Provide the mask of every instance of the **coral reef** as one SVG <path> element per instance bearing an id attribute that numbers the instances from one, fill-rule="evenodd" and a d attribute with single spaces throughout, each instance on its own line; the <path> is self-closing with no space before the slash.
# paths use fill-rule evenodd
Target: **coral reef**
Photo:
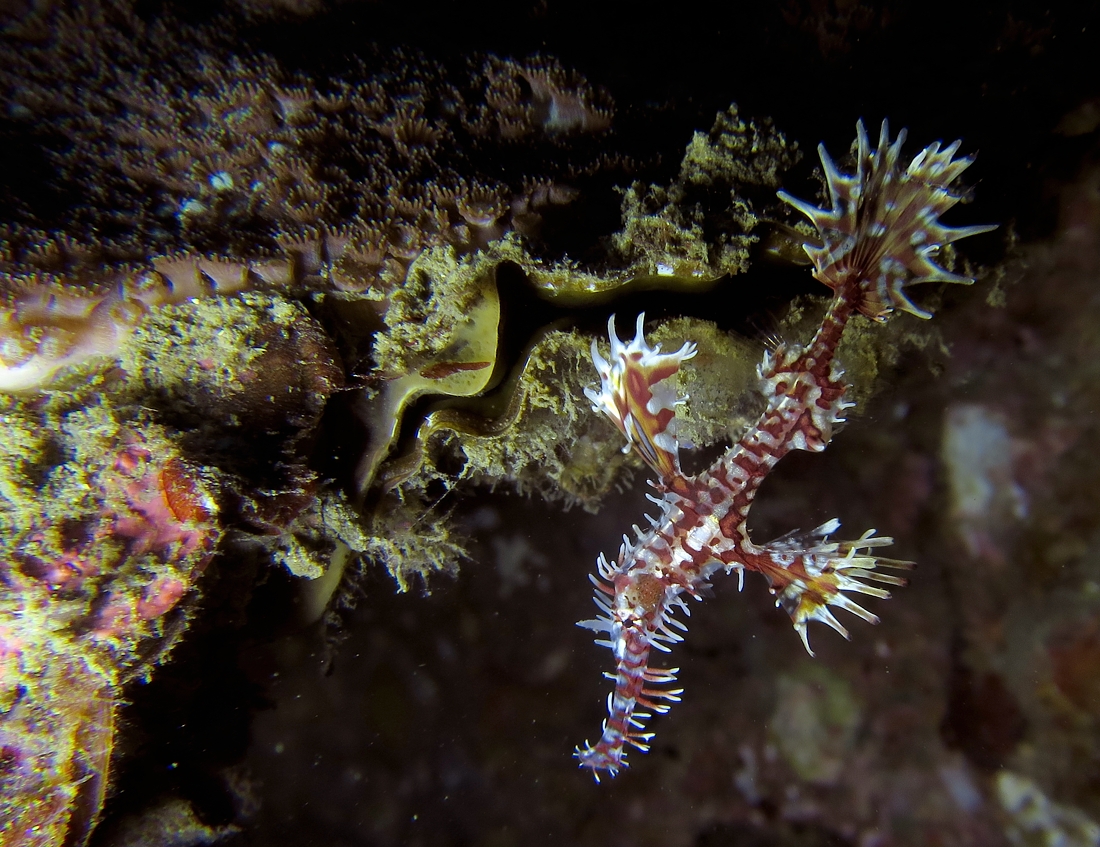
<path id="1" fill-rule="evenodd" d="M 317 582 L 302 616 L 313 619 L 361 561 L 383 563 L 403 590 L 432 571 L 454 571 L 465 545 L 435 503 L 461 482 L 543 492 L 594 509 L 625 460 L 577 409 L 585 337 L 553 322 L 537 328 L 519 356 L 502 345 L 502 274 L 561 309 L 654 289 L 707 291 L 724 275 L 745 271 L 762 217 L 750 197 L 798 159 L 797 149 L 772 129 L 729 112 L 690 145 L 680 174 L 668 188 L 635 184 L 621 201 L 624 229 L 580 260 L 570 257 L 566 215 L 632 174 L 635 160 L 613 150 L 615 107 L 608 95 L 549 57 L 471 56 L 457 72 L 411 51 L 376 52 L 336 77 L 289 70 L 268 54 L 225 51 L 226 33 L 141 11 L 127 1 L 43 8 L 9 25 L 0 80 L 7 116 L 53 171 L 52 196 L 23 196 L 11 205 L 0 236 L 0 384 L 6 414 L 0 516 L 5 632 L 3 822 L 26 844 L 84 840 L 100 815 L 118 745 L 117 714 L 133 681 L 151 678 L 204 606 L 204 572 L 261 560 Z M 752 346 L 695 326 L 720 377 L 748 383 Z M 692 420 L 700 444 L 723 437 L 727 426 L 702 408 Z M 416 447 L 392 459 L 406 417 L 420 431 Z M 346 430 L 367 436 L 334 448 L 320 436 Z M 162 63 L 151 45 L 171 40 L 180 47 Z M 50 732 L 65 740 L 47 756 L 39 750 Z M 352 388 L 341 417 L 328 402 Z M 340 462 L 337 482 L 321 471 Z"/>
<path id="2" fill-rule="evenodd" d="M 762 590 L 734 599 L 732 580 L 714 587 L 723 600 L 694 606 L 691 637 L 683 647 L 685 700 L 657 724 L 654 751 L 608 787 L 577 779 L 562 751 L 597 717 L 607 692 L 585 632 L 567 630 L 586 598 L 578 569 L 641 514 L 637 456 L 616 456 L 612 429 L 588 413 L 590 450 L 568 430 L 555 442 L 555 422 L 570 423 L 574 406 L 557 392 L 554 367 L 576 392 L 592 379 L 571 349 L 596 335 L 607 313 L 583 316 L 575 343 L 547 334 L 546 353 L 531 359 L 532 415 L 515 430 L 491 428 L 513 404 L 488 405 L 495 391 L 441 410 L 416 402 L 408 417 L 426 435 L 420 468 L 395 490 L 426 495 L 425 528 L 455 520 L 471 557 L 455 581 L 432 579 L 430 596 L 389 596 L 387 578 L 369 584 L 334 667 L 319 662 L 320 638 L 302 634 L 271 647 L 280 676 L 262 676 L 279 708 L 260 714 L 249 762 L 264 781 L 265 806 L 256 840 L 283 845 L 319 838 L 383 844 L 450 843 L 732 845 L 992 845 L 1090 836 L 1085 817 L 1096 821 L 1095 737 L 1087 668 L 1094 666 L 1092 532 L 1096 465 L 1087 407 L 1091 402 L 1093 251 L 1082 219 L 1076 238 L 1022 248 L 1029 268 L 977 272 L 960 259 L 951 269 L 980 279 L 975 288 L 925 286 L 919 306 L 936 314 L 916 349 L 909 319 L 848 325 L 846 344 L 898 348 L 858 372 L 844 359 L 851 383 L 884 385 L 822 455 L 791 454 L 771 473 L 753 507 L 754 537 L 766 538 L 840 514 L 848 525 L 880 527 L 894 537 L 898 556 L 920 562 L 913 581 L 876 628 L 849 643 L 818 633 L 812 663 Z M 1038 194 L 1052 172 L 1065 176 L 1092 137 L 1047 137 L 1072 89 L 1083 85 L 1071 68 L 1048 81 L 1049 107 L 1035 102 L 1044 57 L 1018 62 L 990 52 L 1005 11 L 983 10 L 980 32 L 971 9 L 889 4 L 892 26 L 855 24 L 827 66 L 775 48 L 774 30 L 708 11 L 714 25 L 676 29 L 681 9 L 662 17 L 659 38 L 599 38 L 598 52 L 647 82 L 690 67 L 693 94 L 732 86 L 800 140 L 824 136 L 836 152 L 855 113 L 838 107 L 855 96 L 863 110 L 905 119 L 927 139 L 954 130 L 982 149 L 976 207 L 952 210 L 958 219 L 1016 221 L 1024 240 L 1041 236 L 1054 194 Z M 754 264 L 736 297 L 697 304 L 682 294 L 613 303 L 622 320 L 645 308 L 651 344 L 668 315 L 692 314 L 731 327 L 738 309 L 753 313 L 761 335 L 809 339 L 823 304 L 811 299 L 777 329 L 763 308 L 742 298 L 790 278 Z M 520 458 L 527 489 L 538 493 L 540 466 L 554 472 L 575 447 L 581 472 L 606 455 L 618 463 L 611 480 L 594 478 L 600 515 L 510 496 L 506 460 Z M 984 421 L 1008 451 L 974 467 L 996 491 L 985 514 L 955 504 L 957 435 L 978 438 Z M 685 421 L 707 377 L 700 353 L 675 377 L 675 392 L 692 394 L 676 416 Z M 926 58 L 945 37 L 952 43 L 950 78 L 930 89 Z M 560 454 L 527 463 L 519 434 L 529 421 Z M 1014 8 L 1020 28 L 1050 26 L 1065 56 L 1070 26 Z M 701 335 L 702 321 L 689 319 L 661 344 L 670 351 Z M 1000 238 L 963 241 L 970 257 L 992 265 Z M 472 458 L 462 485 L 451 484 L 477 447 L 506 471 L 496 478 Z M 808 169 L 784 176 L 783 187 L 804 198 L 814 192 Z M 966 539 L 980 534 L 1000 558 L 972 557 Z M 700 427 L 718 441 L 725 430 L 716 404 Z M 717 455 L 705 447 L 683 455 L 693 473 Z M 896 49 L 901 30 L 916 30 L 919 50 Z M 708 75 L 696 73 L 706 44 L 717 46 Z M 505 267 L 498 280 L 505 308 L 514 277 Z M 668 50 L 670 61 L 638 61 L 639 54 Z M 842 14 L 854 4 L 801 4 Z M 463 498 L 475 478 L 495 487 Z M 556 2 L 537 23 L 551 30 Z M 569 22 L 578 33 L 592 20 L 586 14 Z M 621 98 L 615 122 L 631 111 Z"/>
<path id="3" fill-rule="evenodd" d="M 654 22 L 564 2 L 409 12 L 387 3 L 96 3 L 9 3 L 0 14 L 0 138 L 8 153 L 0 180 L 0 365 L 12 393 L 0 398 L 0 573 L 3 577 L 0 795 L 17 839 L 83 841 L 108 803 L 94 844 L 342 841 L 384 844 L 616 842 L 708 847 L 730 844 L 995 845 L 1095 838 L 1096 636 L 1092 427 L 1094 177 L 1075 176 L 1058 240 L 1023 248 L 1006 270 L 980 273 L 946 248 L 939 263 L 986 288 L 922 296 L 933 323 L 850 321 L 837 354 L 856 414 L 823 456 L 791 455 L 770 473 L 752 510 L 752 536 L 766 538 L 840 514 L 846 523 L 883 527 L 922 569 L 870 638 L 815 638 L 812 663 L 762 591 L 697 607 L 683 661 L 685 698 L 657 728 L 653 757 L 610 787 L 577 778 L 566 750 L 603 707 L 597 663 L 572 623 L 585 600 L 579 569 L 637 516 L 644 463 L 583 401 L 593 377 L 587 350 L 610 312 L 651 315 L 646 341 L 698 353 L 660 387 L 690 399 L 675 409 L 686 472 L 697 474 L 751 430 L 765 407 L 754 370 L 767 346 L 813 335 L 825 304 L 803 271 L 809 227 L 788 220 L 774 192 L 814 179 L 791 138 L 839 140 L 858 109 L 903 119 L 926 135 L 957 130 L 986 152 L 975 220 L 1018 220 L 1025 240 L 1049 211 L 1046 124 L 1062 127 L 1051 145 L 1071 163 L 1095 137 L 1088 107 L 1058 123 L 1082 82 L 1062 61 L 1085 28 L 1024 11 L 949 9 L 960 60 L 930 101 L 925 59 L 896 48 L 901 34 L 935 44 L 945 36 L 938 8 L 814 2 L 666 14 Z M 250 685 L 196 670 L 195 655 L 219 657 Z M 992 264 L 995 239 L 974 239 L 966 253 Z M 1042 94 L 1041 69 L 1061 66 L 1056 97 Z M 272 632 L 322 619 L 325 624 L 272 642 Z M 255 741 L 240 767 L 247 721 L 255 713 Z"/>
<path id="4" fill-rule="evenodd" d="M 134 316 L 94 352 L 114 368 L 94 361 L 58 368 L 55 391 L 5 395 L 0 527 L 5 645 L 3 734 L 6 766 L 0 785 L 0 820 L 26 844 L 58 844 L 66 835 L 77 844 L 95 823 L 110 779 L 118 710 L 128 683 L 148 677 L 178 641 L 201 604 L 201 580 L 231 522 L 258 538 L 284 533 L 314 497 L 316 474 L 305 465 L 326 399 L 344 382 L 333 342 L 299 304 L 270 294 L 248 291 L 235 298 L 189 299 L 209 263 L 161 263 L 140 286 L 125 276 L 111 292 L 104 286 L 77 291 L 41 282 L 12 304 L 23 330 L 11 338 L 13 346 L 30 339 L 31 363 L 45 361 L 62 340 L 85 332 L 81 319 L 58 320 L 56 303 L 130 304 Z"/>

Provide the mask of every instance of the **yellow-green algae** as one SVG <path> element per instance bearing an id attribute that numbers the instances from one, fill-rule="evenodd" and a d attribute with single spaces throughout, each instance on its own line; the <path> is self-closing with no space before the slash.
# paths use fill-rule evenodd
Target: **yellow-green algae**
<path id="1" fill-rule="evenodd" d="M 230 297 L 207 298 L 156 308 L 122 346 L 120 355 L 121 377 L 111 393 L 112 402 L 150 406 L 193 433 L 200 433 L 209 442 L 225 441 L 228 436 L 261 435 L 272 439 L 285 438 L 282 453 L 294 453 L 300 431 L 309 432 L 319 419 L 328 396 L 343 385 L 343 375 L 335 345 L 302 304 L 275 292 L 253 291 Z"/>
<path id="2" fill-rule="evenodd" d="M 164 464 L 181 455 L 179 437 L 153 421 L 151 415 L 139 407 L 115 407 L 86 398 L 86 405 L 71 407 L 68 397 L 31 408 L 15 398 L 3 398 L 4 411 L 0 417 L 8 443 L 17 443 L 27 452 L 20 455 L 4 450 L 0 463 L 0 558 L 15 571 L 18 562 L 31 559 L 46 566 L 75 554 L 87 562 L 87 575 L 72 580 L 77 585 L 52 592 L 49 613 L 60 638 L 64 627 L 75 626 L 90 616 L 103 588 L 116 593 L 140 592 L 149 582 L 150 573 L 161 572 L 189 580 L 189 573 L 201 557 L 198 551 L 168 562 L 154 549 L 133 551 L 125 536 L 111 532 L 114 517 L 132 514 L 134 497 L 124 483 L 141 480 L 121 475 L 114 468 L 132 452 L 147 455 L 148 474 L 158 473 Z M 139 622 L 123 637 L 109 639 L 115 665 L 128 670 L 151 658 L 146 649 L 139 660 L 136 650 L 143 637 L 170 635 L 162 620 Z M 172 645 L 169 640 L 153 655 L 160 656 Z"/>
<path id="3" fill-rule="evenodd" d="M 561 305 L 590 306 L 607 302 L 617 296 L 641 290 L 700 292 L 708 290 L 723 276 L 743 273 L 750 266 L 751 252 L 759 237 L 755 230 L 763 219 L 746 193 L 770 194 L 780 185 L 779 176 L 800 159 L 797 143 L 789 142 L 766 119 L 758 122 L 742 119 L 735 104 L 719 115 L 709 133 L 697 132 L 686 149 L 678 177 L 668 186 L 636 183 L 623 190 L 622 229 L 609 237 L 609 260 L 597 271 L 567 260 L 553 267 L 514 258 L 543 297 Z M 713 205 L 715 196 L 724 199 L 720 225 L 709 219 L 704 200 Z"/>
<path id="4" fill-rule="evenodd" d="M 155 309 L 121 348 L 120 365 L 131 383 L 130 392 L 143 395 L 155 395 L 174 403 L 205 405 L 212 398 L 235 394 L 240 390 L 242 377 L 255 367 L 263 353 L 262 330 L 274 324 L 285 331 L 295 322 L 304 318 L 302 305 L 265 292 L 247 292 L 231 298 L 205 298 Z"/>
<path id="5" fill-rule="evenodd" d="M 595 510 L 622 468 L 641 469 L 641 464 L 633 454 L 623 454 L 621 441 L 592 410 L 583 390 L 596 380 L 590 354 L 591 337 L 575 331 L 549 330 L 525 355 L 521 371 L 504 385 L 510 402 L 498 417 L 484 417 L 470 411 L 439 410 L 428 415 L 421 428 L 411 455 L 402 459 L 398 474 L 404 491 L 427 490 L 433 480 L 451 487 L 463 479 L 491 487 L 506 484 L 519 491 Z M 677 319 L 660 325 L 648 335 L 651 342 L 674 348 L 690 338 L 698 345 L 697 367 L 686 368 L 675 378 L 681 393 L 690 397 L 677 413 L 683 439 L 697 446 L 708 446 L 742 429 L 756 412 L 755 371 L 761 352 L 759 346 L 721 331 L 711 323 L 694 319 Z M 461 469 L 456 475 L 439 469 L 453 466 L 456 456 Z"/>
<path id="6" fill-rule="evenodd" d="M 321 616 L 333 595 L 348 598 L 354 597 L 355 585 L 341 585 L 341 578 L 349 572 L 354 573 L 368 562 L 385 566 L 401 591 L 407 591 L 418 582 L 427 588 L 426 577 L 435 572 L 454 572 L 459 562 L 467 557 L 461 538 L 455 537 L 446 512 L 416 498 L 387 500 L 384 508 L 377 508 L 365 513 L 340 492 L 323 491 L 290 531 L 280 536 L 271 553 L 273 563 L 282 565 L 294 574 L 311 580 L 311 584 L 302 587 L 301 619 L 311 621 Z"/>
<path id="7" fill-rule="evenodd" d="M 709 133 L 696 132 L 687 148 L 677 179 L 667 187 L 636 183 L 624 192 L 623 209 L 624 228 L 611 239 L 616 252 L 640 272 L 703 281 L 748 270 L 751 248 L 759 239 L 754 231 L 761 221 L 760 213 L 744 195 L 747 189 L 774 191 L 779 185 L 779 176 L 801 158 L 796 144 L 790 143 L 766 120 L 759 123 L 742 119 L 735 104 L 719 115 Z M 720 228 L 709 227 L 697 194 L 710 191 L 728 196 L 728 205 Z"/>
<path id="8" fill-rule="evenodd" d="M 178 440 L 139 408 L 114 409 L 90 392 L 83 396 L 59 393 L 29 403 L 26 398 L 0 397 L 0 560 L 5 589 L 0 598 L 0 741 L 6 758 L 0 777 L 0 830 L 34 833 L 28 844 L 78 843 L 94 824 L 106 792 L 121 685 L 161 660 L 182 632 L 191 604 L 149 593 L 159 580 L 173 581 L 189 589 L 208 549 L 178 548 L 172 557 L 128 543 L 114 521 L 135 515 L 127 483 L 137 484 L 178 458 Z M 138 476 L 119 475 L 116 465 L 134 455 Z M 143 603 L 168 603 L 168 610 L 143 613 Z M 211 524 L 201 529 L 212 547 L 218 533 Z"/>

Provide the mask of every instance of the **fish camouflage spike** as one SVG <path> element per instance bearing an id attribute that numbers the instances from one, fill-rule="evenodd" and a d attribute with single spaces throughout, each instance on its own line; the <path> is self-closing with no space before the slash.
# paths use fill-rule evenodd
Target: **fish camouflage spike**
<path id="1" fill-rule="evenodd" d="M 884 120 L 877 147 L 872 151 L 862 121 L 857 124 L 856 173 L 841 174 L 823 147 L 818 147 L 833 208 L 820 209 L 779 192 L 780 198 L 811 219 L 824 244 L 804 246 L 818 279 L 834 291 L 829 307 L 810 345 L 783 344 L 766 353 L 757 373 L 768 406 L 752 428 L 709 468 L 694 476 L 684 475 L 679 464 L 675 409 L 683 401 L 665 384 L 696 351 L 691 342 L 670 355 L 646 344 L 640 315 L 634 340 L 624 345 L 609 320 L 610 355 L 605 360 L 593 341 L 592 358 L 601 380 L 600 388 L 585 391 L 595 410 L 609 417 L 655 474 L 657 516 L 632 540 L 626 536 L 614 562 L 599 556 L 595 600 L 600 616 L 578 624 L 602 634 L 597 642 L 615 655 L 614 687 L 599 741 L 576 750 L 575 757 L 599 779 L 602 771 L 613 776 L 626 765 L 627 744 L 645 752 L 654 733 L 644 731 L 646 719 L 678 702 L 683 689 L 672 688 L 678 668 L 650 668 L 650 653 L 683 640 L 686 626 L 675 614 L 690 615 L 685 596 L 701 599 L 715 573 L 737 571 L 741 587 L 745 570 L 761 573 L 812 657 L 806 626 L 819 620 L 848 639 L 848 632 L 829 607 L 843 609 L 872 624 L 879 619 L 847 596 L 847 592 L 888 599 L 888 591 L 874 584 L 903 587 L 907 581 L 880 569 L 906 570 L 913 563 L 881 557 L 875 552 L 893 541 L 870 530 L 852 542 L 831 539 L 841 524 L 834 519 L 805 534 L 793 533 L 763 545 L 754 544 L 747 531 L 747 516 L 758 489 L 775 464 L 791 450 L 823 451 L 846 408 L 844 375 L 833 359 L 849 318 L 857 312 L 880 322 L 899 309 L 927 319 L 931 314 L 912 304 L 904 290 L 911 283 L 937 281 L 972 283 L 935 263 L 940 246 L 995 227 L 946 228 L 937 218 L 962 199 L 949 185 L 972 163 L 972 158 L 954 158 L 960 143 L 928 145 L 902 170 L 898 162 L 905 131 L 892 143 Z"/>

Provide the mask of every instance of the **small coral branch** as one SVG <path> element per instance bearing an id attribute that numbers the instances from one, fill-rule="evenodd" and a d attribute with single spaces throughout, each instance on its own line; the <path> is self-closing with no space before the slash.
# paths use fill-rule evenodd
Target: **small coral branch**
<path id="1" fill-rule="evenodd" d="M 898 309 L 928 318 L 904 293 L 908 284 L 933 281 L 972 282 L 935 263 L 940 246 L 993 227 L 948 228 L 937 219 L 961 198 L 949 187 L 973 160 L 955 157 L 959 141 L 942 150 L 938 142 L 922 150 L 904 170 L 898 163 L 904 132 L 892 144 L 884 121 L 877 149 L 871 150 L 862 122 L 857 125 L 856 173 L 842 174 L 821 147 L 832 209 L 819 209 L 780 192 L 780 197 L 810 217 L 824 244 L 804 247 L 815 267 L 814 276 L 832 289 L 834 298 L 809 345 L 785 344 L 766 354 L 758 372 L 766 407 L 754 426 L 709 468 L 692 477 L 680 471 L 674 409 L 680 403 L 666 383 L 695 352 L 690 342 L 675 354 L 662 354 L 644 341 L 642 316 L 633 342 L 623 344 L 609 323 L 610 358 L 605 359 L 593 342 L 592 358 L 601 379 L 600 389 L 586 392 L 596 411 L 605 414 L 627 438 L 627 443 L 656 473 L 658 517 L 648 517 L 650 529 L 635 528 L 636 540 L 626 537 L 614 563 L 599 556 L 595 600 L 601 615 L 578 625 L 605 635 L 597 643 L 613 651 L 617 668 L 600 739 L 576 750 L 576 758 L 597 777 L 626 767 L 626 745 L 647 751 L 652 734 L 644 731 L 644 721 L 680 699 L 681 690 L 660 687 L 673 683 L 677 669 L 649 668 L 649 651 L 683 640 L 684 624 L 672 617 L 677 610 L 689 614 L 683 594 L 699 599 L 717 571 L 761 572 L 811 655 L 807 631 L 809 621 L 821 621 L 848 639 L 848 632 L 829 607 L 841 608 L 872 624 L 879 619 L 847 596 L 850 592 L 885 599 L 890 593 L 876 585 L 905 586 L 905 580 L 881 569 L 909 569 L 912 563 L 878 556 L 875 551 L 893 542 L 869 529 L 857 541 L 831 540 L 840 525 L 834 518 L 807 534 L 792 534 L 760 546 L 751 541 L 747 527 L 748 512 L 763 480 L 790 450 L 823 451 L 844 418 L 846 385 L 834 356 L 849 320 L 856 311 L 879 322 Z"/>

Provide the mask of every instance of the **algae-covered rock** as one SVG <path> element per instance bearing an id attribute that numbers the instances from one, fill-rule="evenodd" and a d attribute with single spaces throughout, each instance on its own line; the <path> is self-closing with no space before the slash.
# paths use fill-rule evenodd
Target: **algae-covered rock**
<path id="1" fill-rule="evenodd" d="M 156 308 L 122 346 L 119 363 L 126 377 L 112 401 L 156 407 L 165 419 L 191 434 L 191 443 L 202 442 L 203 453 L 218 454 L 219 463 L 240 466 L 248 464 L 247 454 L 254 454 L 261 462 L 270 454 L 295 463 L 307 452 L 328 398 L 344 384 L 343 370 L 334 342 L 301 303 L 271 292 L 245 292 L 233 297 L 202 299 Z"/>
<path id="2" fill-rule="evenodd" d="M 796 145 L 772 128 L 771 121 L 745 121 L 734 104 L 725 113 L 719 113 L 710 133 L 696 132 L 686 150 L 677 180 L 667 187 L 637 184 L 624 191 L 623 210 L 624 228 L 611 239 L 616 252 L 638 270 L 663 276 L 703 280 L 746 271 L 750 263 L 750 250 L 759 238 L 755 231 L 767 207 L 774 204 L 774 190 L 779 186 L 779 175 L 795 164 L 801 156 Z M 762 209 L 757 206 L 763 199 L 767 206 Z"/>
<path id="3" fill-rule="evenodd" d="M 93 827 L 106 791 L 115 739 L 115 718 L 124 682 L 148 672 L 178 641 L 197 596 L 196 585 L 222 533 L 207 477 L 182 457 L 179 439 L 136 408 L 120 409 L 63 395 L 37 405 L 5 397 L 0 418 L 8 447 L 0 457 L 0 629 L 0 737 L 5 765 L 0 770 L 0 829 L 36 834 L 21 844 L 48 845 L 83 836 Z"/>

